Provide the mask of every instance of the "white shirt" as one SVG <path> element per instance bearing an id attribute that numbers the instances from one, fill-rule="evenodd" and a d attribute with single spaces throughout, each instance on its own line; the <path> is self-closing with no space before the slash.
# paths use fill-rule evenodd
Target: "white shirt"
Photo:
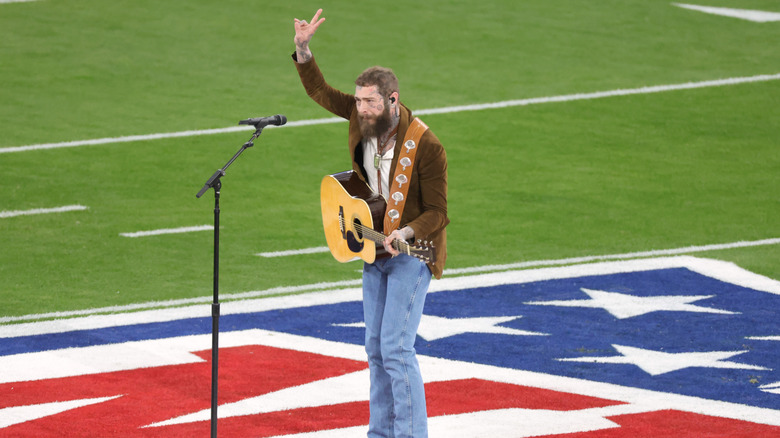
<path id="1" fill-rule="evenodd" d="M 379 186 L 377 182 L 377 170 L 374 164 L 374 158 L 377 148 L 377 137 L 363 140 L 363 166 L 366 171 L 368 177 L 368 181 L 370 186 L 374 192 L 379 193 Z M 390 188 L 390 171 L 392 160 L 394 156 L 394 146 L 384 154 L 380 161 L 381 182 L 382 186 L 381 194 L 387 201 Z"/>

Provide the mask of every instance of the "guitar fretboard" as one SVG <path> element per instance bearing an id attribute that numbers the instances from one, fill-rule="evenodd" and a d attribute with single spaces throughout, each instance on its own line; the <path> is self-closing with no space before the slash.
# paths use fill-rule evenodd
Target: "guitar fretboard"
<path id="1" fill-rule="evenodd" d="M 385 241 L 386 236 L 372 228 L 364 226 L 362 223 L 355 222 L 354 224 L 355 230 L 363 236 L 376 243 L 381 243 Z M 394 239 L 393 246 L 398 250 L 408 255 L 413 255 L 411 246 L 405 241 L 398 239 Z M 343 216 L 339 218 L 340 227 L 344 230 L 345 225 Z"/>

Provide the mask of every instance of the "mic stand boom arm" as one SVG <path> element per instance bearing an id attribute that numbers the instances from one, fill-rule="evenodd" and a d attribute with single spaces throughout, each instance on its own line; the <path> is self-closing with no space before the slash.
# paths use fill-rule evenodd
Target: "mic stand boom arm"
<path id="1" fill-rule="evenodd" d="M 215 172 L 207 181 L 201 190 L 197 193 L 196 197 L 200 198 L 208 189 L 213 188 L 217 189 L 217 187 L 221 185 L 220 178 L 225 175 L 226 170 L 247 148 L 254 146 L 254 141 L 262 132 L 262 128 L 258 128 L 253 135 L 223 167 Z"/>

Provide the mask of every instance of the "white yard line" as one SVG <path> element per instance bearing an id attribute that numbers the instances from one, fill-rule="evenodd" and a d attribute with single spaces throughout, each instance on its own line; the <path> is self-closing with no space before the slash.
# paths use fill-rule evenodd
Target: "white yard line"
<path id="1" fill-rule="evenodd" d="M 144 231 L 120 233 L 120 236 L 133 238 L 172 234 L 177 234 L 201 231 L 213 230 L 214 229 L 213 225 L 202 225 L 200 226 L 196 226 L 173 228 Z"/>
<path id="2" fill-rule="evenodd" d="M 643 87 L 628 89 L 621 89 L 597 92 L 512 100 L 490 103 L 446 107 L 440 108 L 417 110 L 414 114 L 421 115 L 452 113 L 467 111 L 476 111 L 548 103 L 554 103 L 622 96 L 645 94 L 684 90 L 780 80 L 780 73 L 773 74 L 731 78 L 705 81 Z M 254 128 L 245 126 L 238 126 L 225 128 L 139 135 L 95 139 L 0 148 L 0 153 L 8 153 L 96 145 L 186 137 L 227 133 L 250 130 Z M 346 119 L 332 118 L 293 121 L 281 127 L 268 127 L 275 129 L 345 122 Z"/>
<path id="3" fill-rule="evenodd" d="M 590 100 L 602 98 L 645 94 L 723 86 L 734 85 L 747 83 L 771 81 L 780 79 L 780 73 L 768 75 L 760 75 L 748 77 L 740 77 L 706 81 L 644 87 L 629 89 L 621 89 L 589 93 L 581 93 L 566 95 L 515 100 L 483 104 L 450 107 L 417 111 L 414 113 L 421 115 L 483 110 L 548 103 L 568 102 L 582 100 Z"/>
<path id="4" fill-rule="evenodd" d="M 302 249 L 281 251 L 271 252 L 264 252 L 256 254 L 258 256 L 269 258 L 281 257 L 306 254 L 323 253 L 329 252 L 329 247 L 313 247 L 311 248 L 306 248 Z"/>
<path id="5" fill-rule="evenodd" d="M 80 211 L 87 210 L 88 207 L 80 205 L 69 205 L 71 206 L 66 206 L 50 208 L 41 208 L 28 210 L 6 211 L 0 211 L 0 218 L 8 218 L 20 216 L 33 215 L 47 214 L 67 212 L 74 211 Z"/>
<path id="6" fill-rule="evenodd" d="M 741 19 L 758 23 L 776 22 L 780 20 L 780 13 L 771 11 L 753 10 L 718 7 L 705 6 L 686 4 L 672 3 L 674 6 L 711 14 L 735 18 Z"/>

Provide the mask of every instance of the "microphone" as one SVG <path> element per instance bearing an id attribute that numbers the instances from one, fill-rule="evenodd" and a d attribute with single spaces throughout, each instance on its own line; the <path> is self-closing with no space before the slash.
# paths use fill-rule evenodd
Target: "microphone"
<path id="1" fill-rule="evenodd" d="M 260 129 L 266 126 L 270 125 L 279 126 L 283 125 L 287 123 L 287 118 L 283 115 L 275 115 L 273 116 L 247 119 L 239 121 L 239 125 L 254 125 L 256 129 Z"/>

